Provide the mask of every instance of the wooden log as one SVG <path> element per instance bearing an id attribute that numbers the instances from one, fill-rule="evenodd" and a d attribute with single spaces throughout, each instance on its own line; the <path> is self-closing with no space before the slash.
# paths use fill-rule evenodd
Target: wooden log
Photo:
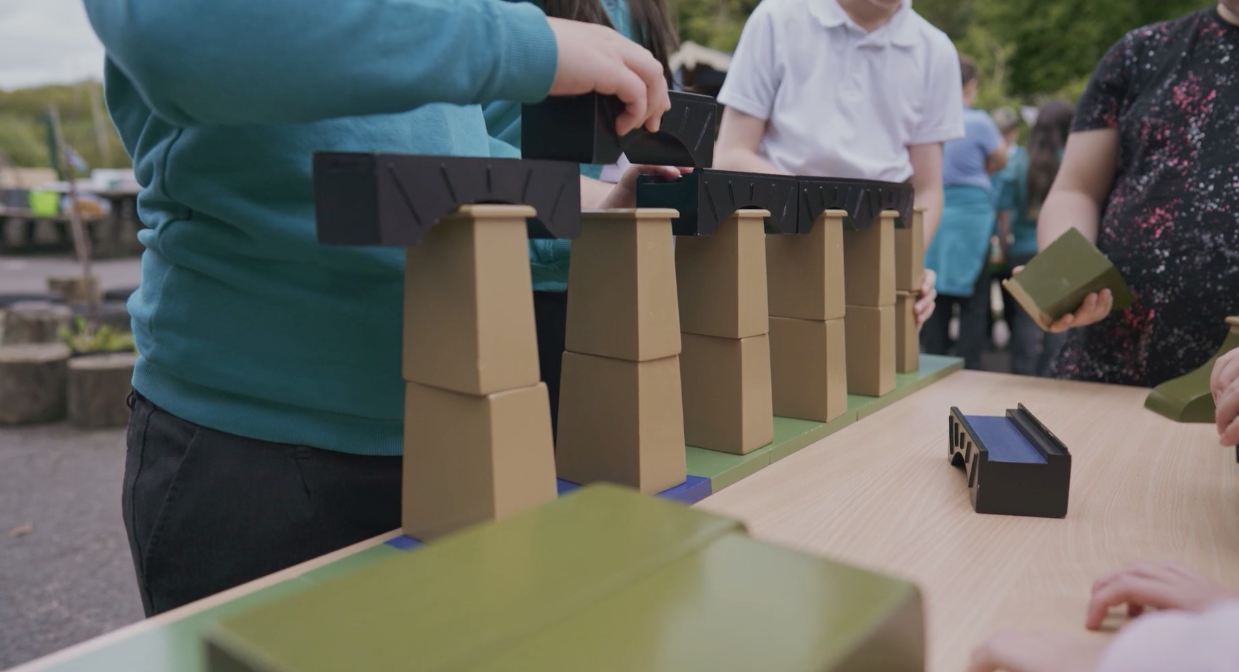
<path id="1" fill-rule="evenodd" d="M 66 345 L 59 343 L 44 344 L 26 344 L 0 347 L 0 425 L 11 425 L 51 421 L 63 418 L 66 412 L 66 390 L 67 368 L 70 352 Z"/>
<path id="2" fill-rule="evenodd" d="M 109 326 L 113 331 L 124 332 L 131 332 L 131 322 L 125 301 L 105 301 L 95 306 L 92 314 L 91 308 L 87 305 L 82 303 L 76 303 L 69 306 L 74 316 L 89 320 L 93 319 L 95 327 Z"/>
<path id="3" fill-rule="evenodd" d="M 72 310 L 66 306 L 58 305 L 47 302 L 19 302 L 9 306 L 4 317 L 3 340 L 0 345 L 16 345 L 34 343 L 59 343 L 58 328 L 71 324 L 72 318 Z"/>
<path id="4" fill-rule="evenodd" d="M 80 428 L 122 427 L 128 423 L 130 412 L 125 400 L 131 389 L 131 380 L 137 355 L 133 353 L 118 353 L 83 356 L 71 359 L 68 364 L 67 395 L 67 413 L 70 424 Z"/>
<path id="5" fill-rule="evenodd" d="M 97 279 L 94 275 L 89 277 L 77 276 L 54 276 L 47 279 L 48 290 L 52 292 L 60 292 L 67 303 L 82 303 L 97 302 L 100 298 Z"/>

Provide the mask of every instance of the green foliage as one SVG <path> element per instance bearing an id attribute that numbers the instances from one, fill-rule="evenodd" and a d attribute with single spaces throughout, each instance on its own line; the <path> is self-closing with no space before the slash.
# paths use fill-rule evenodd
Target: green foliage
<path id="1" fill-rule="evenodd" d="M 62 341 L 75 353 L 80 354 L 110 352 L 131 352 L 136 349 L 132 333 L 115 330 L 108 325 L 103 325 L 92 331 L 87 329 L 87 324 L 84 318 L 79 317 L 75 319 L 73 328 L 64 325 L 58 330 L 58 334 Z"/>
<path id="2" fill-rule="evenodd" d="M 729 52 L 734 50 L 738 42 L 744 23 L 748 16 L 759 4 L 759 0 L 668 0 L 668 4 L 677 20 L 682 40 L 695 42 L 704 46 Z"/>
<path id="3" fill-rule="evenodd" d="M 46 117 L 50 103 L 56 103 L 61 118 L 65 141 L 93 168 L 129 167 L 129 160 L 107 113 L 103 109 L 106 141 L 110 154 L 110 165 L 104 165 L 96 138 L 90 106 L 90 87 L 102 96 L 102 86 L 99 82 L 88 81 L 77 84 L 48 86 L 10 91 L 0 90 L 0 150 L 13 165 L 24 167 L 51 167 Z"/>

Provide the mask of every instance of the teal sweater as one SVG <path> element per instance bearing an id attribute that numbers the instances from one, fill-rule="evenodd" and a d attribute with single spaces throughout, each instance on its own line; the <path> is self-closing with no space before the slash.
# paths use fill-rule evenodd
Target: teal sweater
<path id="1" fill-rule="evenodd" d="M 535 291 L 565 292 L 567 288 L 570 254 L 570 241 L 565 239 L 542 239 L 528 241 L 533 287 Z M 496 101 L 483 106 L 489 135 L 512 148 L 505 155 L 519 157 L 521 144 L 521 104 L 510 101 Z M 627 0 L 603 0 L 602 5 L 616 31 L 631 40 L 635 39 L 630 11 Z M 603 166 L 586 164 L 581 166 L 581 174 L 596 179 L 600 177 Z M 533 4 L 543 8 L 545 3 L 541 0 L 529 0 Z"/>
<path id="2" fill-rule="evenodd" d="M 254 438 L 362 454 L 401 454 L 404 399 L 400 357 L 403 249 L 332 247 L 316 244 L 311 196 L 311 155 L 315 150 L 366 151 L 487 156 L 501 144 L 488 138 L 480 103 L 498 100 L 537 102 L 548 92 L 558 62 L 553 34 L 536 6 L 480 0 L 84 0 L 92 24 L 107 51 L 105 82 L 108 105 L 142 186 L 137 209 L 144 224 L 141 288 L 128 303 L 139 353 L 133 383 L 139 392 L 170 413 L 213 429 Z"/>

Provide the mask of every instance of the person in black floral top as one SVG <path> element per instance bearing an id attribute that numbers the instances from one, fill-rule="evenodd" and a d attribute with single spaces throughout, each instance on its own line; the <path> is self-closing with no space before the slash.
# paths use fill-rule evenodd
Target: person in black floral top
<path id="1" fill-rule="evenodd" d="M 1214 354 L 1226 335 L 1225 316 L 1239 314 L 1239 0 L 1223 0 L 1217 7 L 1131 31 L 1108 51 L 1097 67 L 1080 102 L 1057 179 L 1042 208 L 1038 224 L 1039 246 L 1043 249 L 1069 227 L 1080 229 L 1114 263 L 1138 297 L 1133 306 L 1108 316 L 1113 301 L 1107 290 L 1087 298 L 1082 308 L 1053 325 L 1052 332 L 1073 328 L 1052 370 L 1061 378 L 1151 387 L 1197 368 Z"/>

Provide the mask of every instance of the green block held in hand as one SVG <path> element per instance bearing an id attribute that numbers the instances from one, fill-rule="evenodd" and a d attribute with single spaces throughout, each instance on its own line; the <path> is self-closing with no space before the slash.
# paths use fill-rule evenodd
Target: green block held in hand
<path id="1" fill-rule="evenodd" d="M 1210 389 L 1210 381 L 1215 362 L 1222 356 L 1239 346 L 1239 317 L 1228 317 L 1229 332 L 1222 345 L 1214 356 L 1195 370 L 1177 378 L 1165 382 L 1154 388 L 1146 399 L 1145 407 L 1178 422 L 1191 423 L 1212 423 L 1215 419 L 1216 408 Z"/>
<path id="2" fill-rule="evenodd" d="M 1033 258 L 1019 274 L 1002 283 L 1007 290 L 1043 330 L 1047 330 L 1058 319 L 1077 310 L 1088 295 L 1109 288 L 1113 295 L 1113 309 L 1118 310 L 1130 306 L 1134 300 L 1134 295 L 1118 271 L 1103 254 L 1076 229 L 1070 228 L 1049 246 Z"/>

